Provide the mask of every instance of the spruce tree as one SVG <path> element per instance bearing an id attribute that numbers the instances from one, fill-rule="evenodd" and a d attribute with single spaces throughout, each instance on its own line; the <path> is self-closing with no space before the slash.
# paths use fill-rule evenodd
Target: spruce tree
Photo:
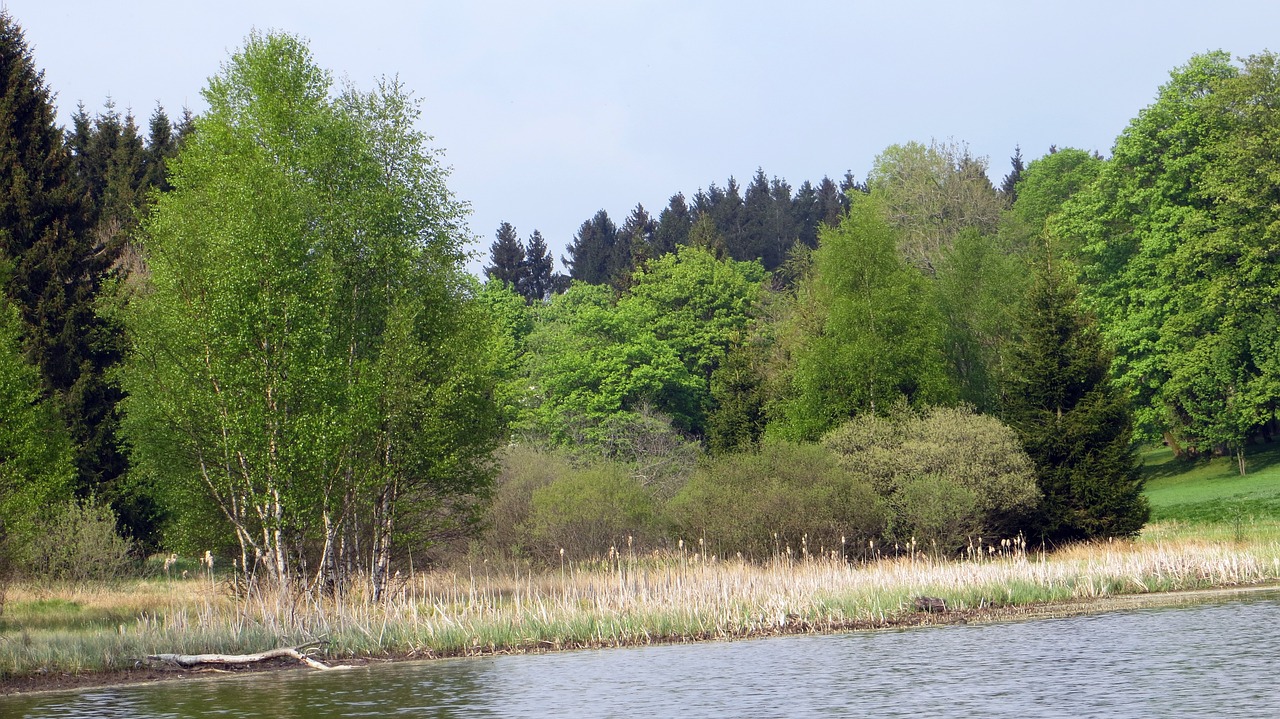
<path id="1" fill-rule="evenodd" d="M 810 249 L 816 248 L 817 244 L 818 228 L 820 221 L 819 215 L 818 192 L 811 182 L 805 180 L 797 190 L 791 202 L 792 221 L 797 233 L 797 241 Z"/>
<path id="2" fill-rule="evenodd" d="M 110 503 L 124 530 L 145 542 L 154 538 L 156 519 L 151 501 L 122 482 L 127 465 L 116 440 L 120 391 L 105 378 L 120 358 L 124 334 L 99 316 L 95 307 L 103 280 L 112 276 L 125 233 L 121 226 L 100 224 L 105 215 L 132 223 L 139 197 L 135 158 L 141 146 L 131 122 L 109 112 L 108 121 L 118 121 L 118 133 L 113 128 L 108 148 L 82 108 L 68 139 L 56 125 L 53 102 L 19 27 L 7 13 L 0 13 L 0 263 L 8 263 L 13 270 L 4 290 L 17 309 L 23 325 L 23 354 L 39 370 L 42 395 L 68 430 L 75 452 L 75 493 L 83 498 L 92 495 Z M 95 145 L 92 171 L 82 173 L 67 144 Z"/>
<path id="3" fill-rule="evenodd" d="M 818 221 L 823 225 L 834 228 L 839 225 L 845 211 L 845 199 L 836 183 L 828 177 L 824 176 L 819 185 L 817 192 L 817 212 Z M 816 247 L 816 234 L 814 247 Z"/>
<path id="4" fill-rule="evenodd" d="M 534 230 L 527 241 L 525 262 L 527 267 L 526 281 L 520 292 L 529 303 L 546 301 L 555 291 L 557 277 L 554 273 L 554 259 L 539 231 Z"/>
<path id="5" fill-rule="evenodd" d="M 657 225 L 642 204 L 637 204 L 618 232 L 612 260 L 611 281 L 616 289 L 624 290 L 628 287 L 634 270 L 644 265 L 646 261 L 656 256 L 653 247 L 653 239 Z"/>
<path id="6" fill-rule="evenodd" d="M 1037 480 L 1043 496 L 1034 525 L 1028 528 L 1029 537 L 1051 543 L 1102 537 L 1130 536 L 1139 532 L 1149 516 L 1132 439 L 1133 420 L 1125 398 L 1111 385 L 1108 375 L 1111 360 L 1092 321 L 1078 308 L 1076 287 L 1049 261 L 1044 259 L 1030 290 L 1021 324 L 1021 344 L 1016 348 L 1009 397 L 1009 418 L 1036 467 Z"/>
<path id="7" fill-rule="evenodd" d="M 526 249 L 519 239 L 515 228 L 509 222 L 502 222 L 495 234 L 496 239 L 490 246 L 491 265 L 485 268 L 486 275 L 491 279 L 502 283 L 518 293 L 523 294 L 523 287 L 526 283 L 529 269 L 526 263 Z"/>
<path id="8" fill-rule="evenodd" d="M 604 284 L 610 282 L 614 275 L 618 256 L 615 250 L 619 230 L 602 208 L 590 219 L 584 222 L 567 249 L 569 256 L 560 258 L 569 269 L 571 279 L 593 284 Z"/>
<path id="9" fill-rule="evenodd" d="M 677 193 L 670 198 L 668 206 L 660 214 L 653 238 L 653 256 L 658 257 L 675 251 L 678 246 L 687 244 L 690 231 L 693 225 L 693 216 L 682 193 Z"/>
<path id="10" fill-rule="evenodd" d="M 1004 177 L 1000 189 L 1000 194 L 1011 207 L 1017 200 L 1017 184 L 1021 179 L 1026 168 L 1021 153 L 1020 146 L 1015 145 L 1015 154 L 1010 158 L 1011 168 L 1009 174 Z"/>

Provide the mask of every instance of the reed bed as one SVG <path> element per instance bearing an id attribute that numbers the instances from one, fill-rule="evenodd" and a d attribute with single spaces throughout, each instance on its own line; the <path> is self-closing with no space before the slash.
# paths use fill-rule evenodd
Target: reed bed
<path id="1" fill-rule="evenodd" d="M 1256 530 L 1248 541 L 1197 536 L 1182 528 L 1155 526 L 1139 540 L 1078 545 L 1049 554 L 1024 550 L 1015 542 L 976 550 L 963 560 L 938 560 L 919 553 L 854 564 L 834 556 L 780 557 L 762 564 L 686 551 L 638 556 L 611 552 L 608 558 L 533 571 L 518 565 L 481 562 L 453 570 L 424 572 L 398 578 L 388 597 L 375 602 L 367 586 L 357 585 L 340 599 L 260 588 L 235 593 L 230 582 L 208 575 L 197 578 L 70 586 L 30 584 L 11 587 L 0 643 L 0 678 L 43 672 L 96 672 L 132 668 L 149 653 L 251 652 L 322 637 L 328 658 L 431 657 L 631 645 L 894 626 L 1016 613 L 1017 608 L 1121 595 L 1261 584 L 1280 580 L 1280 527 Z M 950 611 L 942 617 L 915 612 L 915 597 L 941 597 Z"/>

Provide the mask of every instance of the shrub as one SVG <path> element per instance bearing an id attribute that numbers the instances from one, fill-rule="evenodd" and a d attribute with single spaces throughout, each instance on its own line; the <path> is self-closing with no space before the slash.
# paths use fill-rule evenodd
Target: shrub
<path id="1" fill-rule="evenodd" d="M 495 482 L 482 543 L 487 551 L 506 556 L 522 556 L 530 553 L 533 545 L 529 524 L 533 492 L 574 471 L 569 459 L 561 453 L 522 446 L 511 446 L 500 452 L 500 471 Z"/>
<path id="2" fill-rule="evenodd" d="M 939 547 L 958 548 L 971 536 L 1008 537 L 1016 533 L 1035 509 L 1040 498 L 1032 465 L 1014 432 L 997 419 L 962 408 L 933 408 L 920 415 L 901 407 L 888 417 L 862 416 L 850 421 L 825 436 L 822 443 L 838 455 L 840 464 L 853 473 L 868 478 L 888 504 L 891 516 L 889 538 L 904 542 L 912 537 L 937 539 Z M 941 516 L 946 507 L 954 516 Z"/>
<path id="3" fill-rule="evenodd" d="M 38 522 L 37 540 L 32 544 L 28 557 L 28 568 L 34 575 L 42 578 L 78 581 L 117 578 L 133 563 L 130 557 L 131 543 L 117 532 L 115 516 L 108 507 L 93 500 L 71 502 Z"/>
<path id="4" fill-rule="evenodd" d="M 669 516 L 683 537 L 705 539 L 711 550 L 725 555 L 740 552 L 749 557 L 764 558 L 789 548 L 792 552 L 830 550 L 842 547 L 842 538 L 850 548 L 864 545 L 867 538 L 878 536 L 885 520 L 881 504 L 869 482 L 840 467 L 834 455 L 820 446 L 768 440 L 756 452 L 725 455 L 707 461 L 668 505 Z"/>
<path id="5" fill-rule="evenodd" d="M 900 487 L 895 505 L 902 526 L 910 531 L 919 548 L 939 554 L 953 554 L 964 547 L 966 538 L 982 534 L 982 519 L 978 495 L 970 488 L 936 475 L 924 475 L 906 480 Z"/>
<path id="6" fill-rule="evenodd" d="M 655 502 L 653 497 L 625 467 L 614 463 L 600 462 L 586 468 L 570 471 L 549 484 L 533 491 L 528 524 L 535 551 L 548 559 L 563 549 L 567 555 L 575 559 L 604 555 L 609 548 L 627 545 L 629 537 L 647 545 L 655 533 Z"/>

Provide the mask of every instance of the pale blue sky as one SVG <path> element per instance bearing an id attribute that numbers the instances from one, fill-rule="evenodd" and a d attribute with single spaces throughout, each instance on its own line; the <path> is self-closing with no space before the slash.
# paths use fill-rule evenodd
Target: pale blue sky
<path id="1" fill-rule="evenodd" d="M 675 191 L 692 192 L 732 175 L 745 185 L 758 166 L 794 185 L 851 170 L 862 179 L 877 154 L 892 143 L 954 138 L 990 160 L 995 180 L 1004 174 L 1016 143 L 1031 160 L 1053 144 L 1107 152 L 1116 136 L 1176 67 L 1198 52 L 1220 48 L 1239 56 L 1277 48 L 1280 3 L 1245 0 L 1140 2 L 1082 0 L 1063 3 L 977 1 L 783 2 L 485 2 L 294 1 L 6 0 L 4 4 L 24 29 L 65 121 L 80 100 L 96 111 L 109 96 L 144 122 L 159 101 L 175 117 L 184 104 L 199 112 L 201 87 L 252 28 L 287 31 L 306 37 L 319 64 L 367 89 L 378 75 L 397 75 L 424 103 L 424 125 L 455 170 L 449 186 L 472 206 L 477 249 L 486 249 L 499 222 L 511 221 L 524 237 L 537 227 L 559 255 L 581 222 L 602 207 L 619 223 L 638 201 L 656 216 Z"/>

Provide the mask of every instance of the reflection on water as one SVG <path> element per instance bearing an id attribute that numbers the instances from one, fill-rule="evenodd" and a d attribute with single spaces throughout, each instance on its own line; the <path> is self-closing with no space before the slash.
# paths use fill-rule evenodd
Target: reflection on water
<path id="1" fill-rule="evenodd" d="M 644 717 L 786 717 L 839 716 L 928 717 L 1026 716 L 1050 717 L 1185 716 L 1252 717 L 1280 715 L 1275 648 L 1280 645 L 1280 601 L 1269 599 L 1005 624 L 944 627 L 887 632 L 777 638 L 739 642 L 392 664 L 332 673 L 293 671 L 222 679 L 185 681 L 0 700 L 0 717 L 64 718 L 203 717 L 534 717 L 557 716 Z"/>

